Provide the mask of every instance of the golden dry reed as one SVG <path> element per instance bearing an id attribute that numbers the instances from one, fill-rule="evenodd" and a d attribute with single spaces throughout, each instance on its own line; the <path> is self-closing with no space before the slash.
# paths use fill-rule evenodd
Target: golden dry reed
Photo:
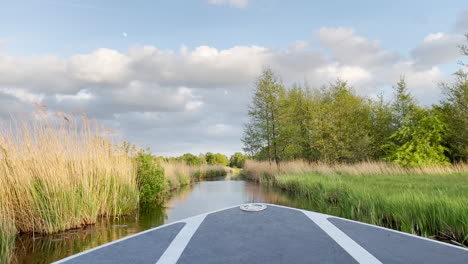
<path id="1" fill-rule="evenodd" d="M 2 247 L 5 246 L 3 239 L 7 239 L 8 235 L 17 232 L 51 233 L 95 223 L 99 216 L 115 216 L 129 213 L 138 206 L 138 191 L 136 179 L 136 165 L 133 159 L 113 142 L 111 132 L 85 116 L 69 116 L 59 113 L 51 113 L 42 109 L 32 116 L 17 118 L 13 117 L 7 122 L 1 122 L 0 128 L 0 231 L 2 238 Z"/>
<path id="2" fill-rule="evenodd" d="M 161 165 L 164 169 L 164 173 L 167 180 L 169 184 L 169 188 L 172 190 L 181 187 L 179 186 L 190 184 L 192 181 L 201 179 L 206 178 L 218 176 L 223 176 L 227 174 L 227 170 L 225 167 L 218 165 L 197 165 L 189 166 L 185 161 L 179 160 L 161 160 Z"/>
<path id="3" fill-rule="evenodd" d="M 436 175 L 458 173 L 468 173 L 468 164 L 464 163 L 455 164 L 451 166 L 414 167 L 403 167 L 395 164 L 384 162 L 365 162 L 346 164 L 348 163 L 337 163 L 333 164 L 318 162 L 308 162 L 301 160 L 282 162 L 279 167 L 274 163 L 270 163 L 266 161 L 259 161 L 247 160 L 244 166 L 244 173 L 254 180 L 260 181 L 265 177 L 276 177 L 282 174 L 290 174 L 317 173 L 323 175 L 341 174 L 356 175 L 431 175 Z"/>
<path id="4" fill-rule="evenodd" d="M 164 173 L 167 181 L 168 181 L 170 189 L 175 189 L 183 185 L 189 184 L 191 181 L 192 168 L 183 161 L 161 161 L 161 165 L 164 169 Z"/>

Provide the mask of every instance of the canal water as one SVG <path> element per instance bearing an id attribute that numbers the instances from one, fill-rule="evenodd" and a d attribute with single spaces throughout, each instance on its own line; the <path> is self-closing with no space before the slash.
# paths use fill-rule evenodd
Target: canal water
<path id="1" fill-rule="evenodd" d="M 278 190 L 270 188 L 251 182 L 240 180 L 229 180 L 221 177 L 208 181 L 197 182 L 173 192 L 163 205 L 140 209 L 138 213 L 132 216 L 122 217 L 115 219 L 105 219 L 95 225 L 84 228 L 46 236 L 40 235 L 33 236 L 27 234 L 18 236 L 15 247 L 13 263 L 49 263 L 120 238 L 162 225 L 200 214 L 244 203 L 257 202 L 263 202 L 301 208 L 308 208 L 307 201 L 292 197 Z"/>

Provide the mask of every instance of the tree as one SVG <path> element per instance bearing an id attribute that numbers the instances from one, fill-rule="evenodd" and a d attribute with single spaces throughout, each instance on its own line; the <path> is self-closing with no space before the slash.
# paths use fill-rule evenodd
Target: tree
<path id="1" fill-rule="evenodd" d="M 227 166 L 229 163 L 228 158 L 224 155 L 220 153 L 217 153 L 213 155 L 213 159 L 211 161 L 210 165 L 216 165 Z"/>
<path id="2" fill-rule="evenodd" d="M 447 131 L 446 144 L 450 150 L 449 154 L 452 160 L 468 160 L 468 78 L 459 75 L 456 82 L 452 85 L 444 85 L 444 88 L 446 96 L 440 107 L 438 109 L 441 115 L 442 119 L 447 125 Z"/>
<path id="3" fill-rule="evenodd" d="M 206 163 L 211 165 L 213 162 L 214 158 L 214 154 L 210 152 L 208 152 L 205 154 L 206 162 Z"/>
<path id="4" fill-rule="evenodd" d="M 269 161 L 275 161 L 277 165 L 279 165 L 280 159 L 279 152 L 280 110 L 280 99 L 284 96 L 285 90 L 283 86 L 271 69 L 266 69 L 259 78 L 256 83 L 256 88 L 254 92 L 253 101 L 248 113 L 250 118 L 250 125 L 258 129 L 258 134 L 262 140 L 258 142 L 266 143 L 267 156 Z"/>
<path id="5" fill-rule="evenodd" d="M 393 133 L 396 132 L 395 128 L 393 125 L 394 117 L 392 113 L 392 109 L 389 103 L 384 101 L 383 94 L 379 94 L 376 101 L 371 101 L 371 124 L 370 133 L 372 140 L 370 154 L 372 158 L 376 160 L 382 158 L 387 154 L 385 150 L 385 146 Z"/>
<path id="6" fill-rule="evenodd" d="M 196 156 L 192 154 L 188 153 L 186 153 L 179 158 L 187 163 L 185 164 L 192 166 L 199 165 L 201 164 L 200 159 Z"/>
<path id="7" fill-rule="evenodd" d="M 239 152 L 236 152 L 230 157 L 229 166 L 232 167 L 242 168 L 244 165 L 246 158 L 246 156 Z"/>
<path id="8" fill-rule="evenodd" d="M 243 150 L 249 154 L 252 157 L 256 156 L 260 151 L 262 149 L 263 143 L 262 145 L 262 140 L 259 129 L 252 123 L 247 123 L 244 128 L 244 133 L 242 138 L 241 139 L 244 145 Z"/>
<path id="9" fill-rule="evenodd" d="M 315 154 L 311 146 L 311 137 L 309 125 L 311 120 L 310 111 L 312 101 L 311 100 L 311 94 L 308 88 L 304 88 L 298 85 L 294 85 L 291 89 L 287 91 L 285 96 L 281 101 L 280 128 L 280 135 L 281 147 L 280 151 L 282 159 L 301 159 L 312 160 Z"/>
<path id="10" fill-rule="evenodd" d="M 212 154 L 214 153 L 208 152 L 205 154 L 206 162 L 207 164 L 212 165 L 216 165 L 227 166 L 229 163 L 228 158 L 224 155 L 220 153 Z"/>
<path id="11" fill-rule="evenodd" d="M 370 147 L 371 139 L 369 134 L 370 128 L 370 107 L 367 100 L 354 94 L 353 90 L 344 81 L 338 80 L 336 82 L 324 87 L 319 90 L 315 90 L 313 102 L 310 112 L 311 118 L 310 130 L 311 130 L 311 147 L 319 153 L 319 159 L 330 162 L 339 161 L 352 161 L 363 160 L 367 158 L 370 152 Z"/>
<path id="12" fill-rule="evenodd" d="M 455 73 L 456 79 L 454 83 L 450 85 L 448 84 L 441 84 L 445 95 L 445 99 L 441 102 L 441 106 L 436 108 L 438 109 L 442 119 L 447 125 L 447 136 L 445 142 L 449 149 L 449 154 L 452 160 L 468 160 L 468 74 L 463 68 Z M 468 56 L 468 48 L 465 44 L 460 46 L 463 55 Z M 461 64 L 468 68 L 468 64 Z M 468 34 L 466 34 L 467 40 L 468 42 Z"/>
<path id="13" fill-rule="evenodd" d="M 400 129 L 403 125 L 406 119 L 407 120 L 409 115 L 413 112 L 416 105 L 415 99 L 412 96 L 408 90 L 404 76 L 401 76 L 399 81 L 396 87 L 394 87 L 395 92 L 395 96 L 394 100 L 392 104 L 392 108 L 394 117 L 394 122 L 395 130 Z"/>
<path id="14" fill-rule="evenodd" d="M 207 164 L 206 158 L 205 154 L 201 153 L 198 155 L 199 162 L 200 160 L 200 165 L 204 165 Z"/>
<path id="15" fill-rule="evenodd" d="M 423 117 L 415 122 L 405 122 L 401 128 L 390 137 L 396 141 L 390 142 L 390 151 L 388 159 L 398 164 L 405 166 L 445 165 L 449 163 L 449 159 L 443 154 L 447 149 L 442 144 L 445 131 L 445 125 L 436 114 L 425 111 L 424 117 Z M 398 145 L 393 142 L 406 142 L 401 145 Z"/>

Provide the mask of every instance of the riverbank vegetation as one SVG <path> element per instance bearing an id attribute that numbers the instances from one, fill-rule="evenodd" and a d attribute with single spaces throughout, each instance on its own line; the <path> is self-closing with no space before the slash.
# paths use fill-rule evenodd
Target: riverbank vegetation
<path id="1" fill-rule="evenodd" d="M 131 213 L 137 206 L 139 199 L 137 184 L 137 172 L 133 159 L 114 143 L 109 135 L 110 131 L 103 128 L 85 116 L 68 116 L 58 113 L 53 116 L 42 108 L 37 114 L 29 118 L 14 120 L 7 124 L 2 124 L 0 134 L 0 209 L 2 233 L 2 252 L 7 252 L 9 243 L 3 244 L 18 232 L 52 233 L 95 223 L 99 216 L 112 216 Z"/>
<path id="2" fill-rule="evenodd" d="M 247 161 L 244 167 L 244 172 L 250 179 L 282 189 L 294 195 L 303 197 L 310 201 L 312 208 L 307 209 L 355 220 L 399 230 L 406 232 L 447 241 L 460 245 L 468 246 L 468 218 L 466 201 L 468 200 L 468 164 L 459 164 L 451 166 L 443 166 L 408 168 L 393 164 L 380 162 L 367 162 L 351 164 L 339 164 L 311 163 L 303 161 L 294 161 L 282 163 L 280 168 L 266 161 Z"/>
<path id="3" fill-rule="evenodd" d="M 247 154 L 243 154 L 240 152 L 235 152 L 230 158 L 229 162 L 229 166 L 232 168 L 243 168 L 244 165 L 246 160 L 250 159 L 250 158 Z"/>
<path id="4" fill-rule="evenodd" d="M 52 113 L 44 106 L 40 106 L 35 114 L 28 117 L 13 119 L 1 124 L 0 132 L 0 262 L 7 262 L 17 233 L 53 233 L 97 223 L 98 218 L 133 214 L 141 204 L 160 202 L 170 190 L 203 178 L 227 174 L 226 168 L 218 165 L 197 165 L 191 166 L 183 160 L 173 162 L 154 156 L 127 143 L 121 144 L 115 137 L 112 131 L 103 127 L 95 121 L 89 119 L 84 115 L 66 115 L 62 113 Z"/>
<path id="5" fill-rule="evenodd" d="M 193 181 L 215 177 L 220 176 L 225 176 L 228 172 L 226 167 L 219 165 L 210 165 L 206 164 L 200 165 L 189 165 L 183 161 L 172 161 L 161 161 L 161 164 L 164 169 L 166 177 L 168 181 L 170 189 L 175 189 L 180 187 L 180 186 L 188 184 Z"/>
<path id="6" fill-rule="evenodd" d="M 197 156 L 193 154 L 189 153 L 186 153 L 179 157 L 158 157 L 162 160 L 170 162 L 179 161 L 183 162 L 190 166 L 207 165 L 211 165 L 228 166 L 229 164 L 228 158 L 224 154 L 207 152 L 206 154 L 201 153 Z"/>

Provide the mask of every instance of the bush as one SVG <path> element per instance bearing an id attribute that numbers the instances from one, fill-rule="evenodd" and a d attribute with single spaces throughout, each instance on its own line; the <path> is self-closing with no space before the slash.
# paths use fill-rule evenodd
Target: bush
<path id="1" fill-rule="evenodd" d="M 144 151 L 138 152 L 137 160 L 138 166 L 137 173 L 138 185 L 140 193 L 140 203 L 149 203 L 160 200 L 162 197 L 162 193 L 168 188 L 167 184 L 166 179 L 164 175 L 164 170 L 151 154 Z"/>
<path id="2" fill-rule="evenodd" d="M 443 144 L 443 140 L 446 128 L 446 125 L 434 114 L 428 113 L 419 120 L 411 122 L 407 119 L 401 128 L 389 138 L 399 143 L 397 144 L 391 142 L 388 147 L 390 151 L 388 159 L 400 165 L 413 167 L 418 166 L 449 165 L 449 159 L 445 156 L 444 152 L 448 150 Z"/>
<path id="3" fill-rule="evenodd" d="M 246 156 L 239 152 L 234 153 L 230 158 L 230 161 L 229 166 L 232 167 L 241 168 L 244 166 L 245 162 Z"/>
<path id="4" fill-rule="evenodd" d="M 188 166 L 193 166 L 202 164 L 202 161 L 201 163 L 200 158 L 192 154 L 188 153 L 187 153 L 180 157 L 180 159 L 186 162 Z"/>
<path id="5" fill-rule="evenodd" d="M 227 166 L 229 163 L 228 158 L 224 155 L 220 153 L 213 154 L 209 152 L 205 155 L 207 162 L 210 165 L 216 165 Z"/>

